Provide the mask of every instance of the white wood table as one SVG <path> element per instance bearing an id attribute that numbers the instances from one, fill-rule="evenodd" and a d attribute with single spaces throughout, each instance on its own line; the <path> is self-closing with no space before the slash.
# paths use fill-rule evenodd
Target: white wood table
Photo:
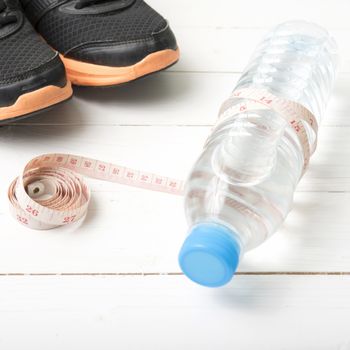
<path id="1" fill-rule="evenodd" d="M 47 113 L 0 129 L 1 186 L 0 195 L 0 350 L 6 350 L 97 350 L 167 350 L 192 349 L 205 350 L 252 349 L 281 350 L 350 350 L 350 117 L 350 5 L 349 0 L 264 0 L 216 0 L 150 0 L 149 2 L 170 20 L 182 50 L 182 61 L 169 71 L 116 89 L 102 90 L 76 89 L 72 102 Z M 208 289 L 195 285 L 181 275 L 177 262 L 177 254 L 187 230 L 181 198 L 103 182 L 89 181 L 93 191 L 93 201 L 86 221 L 78 228 L 44 232 L 27 230 L 9 216 L 6 197 L 7 186 L 28 160 L 39 154 L 53 152 L 76 153 L 172 176 L 185 177 L 199 153 L 222 101 L 227 97 L 252 51 L 265 31 L 278 22 L 296 18 L 314 21 L 330 29 L 339 43 L 342 63 L 334 94 L 320 132 L 319 146 L 307 174 L 298 187 L 294 208 L 282 229 L 264 245 L 247 255 L 232 283 L 222 289 Z"/>

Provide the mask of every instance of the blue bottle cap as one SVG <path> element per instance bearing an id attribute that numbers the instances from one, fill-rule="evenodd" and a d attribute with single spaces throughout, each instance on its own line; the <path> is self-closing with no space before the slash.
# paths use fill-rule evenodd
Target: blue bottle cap
<path id="1" fill-rule="evenodd" d="M 232 278 L 237 268 L 241 249 L 233 231 L 223 225 L 214 223 L 203 223 L 193 227 L 182 247 L 179 256 L 179 263 L 181 268 L 185 275 L 193 281 L 201 285 L 209 287 L 218 287 L 227 284 Z"/>

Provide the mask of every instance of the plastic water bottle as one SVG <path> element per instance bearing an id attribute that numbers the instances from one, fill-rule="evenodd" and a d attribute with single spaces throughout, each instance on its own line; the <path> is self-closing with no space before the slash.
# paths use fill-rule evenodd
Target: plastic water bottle
<path id="1" fill-rule="evenodd" d="M 241 111 L 236 106 L 249 105 L 252 101 L 233 94 L 223 105 L 220 113 L 226 116 L 214 128 L 205 146 L 188 179 L 185 191 L 185 210 L 190 227 L 189 234 L 180 252 L 179 263 L 184 273 L 192 280 L 202 285 L 212 287 L 222 286 L 231 280 L 244 253 L 260 245 L 276 231 L 283 222 L 291 208 L 295 189 L 304 171 L 304 165 L 307 161 L 305 154 L 305 149 L 295 127 L 279 112 L 256 103 Z M 314 24 L 294 21 L 279 25 L 267 35 L 258 47 L 233 92 L 245 89 L 262 89 L 272 95 L 306 109 L 311 112 L 318 124 L 322 119 L 334 80 L 337 62 L 337 46 L 326 30 Z M 310 153 L 316 148 L 317 132 L 310 122 L 303 120 L 299 126 L 304 130 Z"/>

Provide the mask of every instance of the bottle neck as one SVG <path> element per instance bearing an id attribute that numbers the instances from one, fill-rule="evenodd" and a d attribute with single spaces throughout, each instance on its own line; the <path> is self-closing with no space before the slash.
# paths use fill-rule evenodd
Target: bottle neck
<path id="1" fill-rule="evenodd" d="M 223 177 L 228 183 L 236 185 L 253 185 L 261 182 L 269 176 L 275 167 L 279 142 L 284 133 L 287 124 L 285 120 L 275 113 L 270 110 L 259 110 L 239 114 L 231 117 L 230 120 L 229 131 L 224 134 L 224 139 L 219 145 L 215 152 L 213 159 L 213 164 L 214 170 L 218 176 Z M 227 124 L 224 129 L 228 128 Z"/>

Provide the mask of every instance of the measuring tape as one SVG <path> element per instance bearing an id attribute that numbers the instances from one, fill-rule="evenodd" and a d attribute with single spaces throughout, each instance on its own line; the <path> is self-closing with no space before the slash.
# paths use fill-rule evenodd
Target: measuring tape
<path id="1" fill-rule="evenodd" d="M 184 195 L 184 181 L 148 173 L 93 159 L 67 154 L 47 154 L 36 157 L 26 165 L 21 175 L 11 183 L 8 192 L 11 213 L 20 223 L 32 229 L 45 230 L 73 223 L 83 219 L 86 215 L 91 197 L 89 188 L 83 176 L 95 179 L 177 195 Z M 277 112 L 291 124 L 298 136 L 304 152 L 304 169 L 308 165 L 310 157 L 316 146 L 311 150 L 303 122 L 307 122 L 312 127 L 317 138 L 317 122 L 312 113 L 298 103 L 279 98 L 265 90 L 257 89 L 241 89 L 233 92 L 232 98 L 244 99 L 244 101 L 226 109 L 225 103 L 221 110 L 219 123 L 238 114 L 262 108 L 268 108 Z"/>
<path id="2" fill-rule="evenodd" d="M 288 122 L 292 126 L 298 137 L 303 150 L 304 164 L 304 173 L 308 165 L 311 157 L 317 146 L 318 123 L 314 115 L 306 108 L 299 103 L 281 98 L 275 96 L 265 89 L 246 88 L 236 90 L 232 93 L 231 98 L 243 99 L 246 101 L 230 106 L 232 100 L 227 100 L 228 106 L 224 103 L 220 111 L 218 124 L 220 124 L 224 121 L 240 114 L 259 109 L 270 109 L 276 112 Z M 304 123 L 305 121 L 311 127 L 315 134 L 315 140 L 311 149 Z"/>
<path id="3" fill-rule="evenodd" d="M 39 230 L 50 229 L 76 222 L 84 218 L 87 212 L 91 194 L 83 176 L 91 178 L 142 188 L 154 191 L 164 192 L 176 195 L 182 195 L 184 185 L 183 181 L 140 171 L 93 159 L 67 154 L 46 154 L 35 158 L 26 165 L 21 175 L 14 180 L 10 186 L 8 192 L 11 213 L 20 223 L 30 228 Z"/>

